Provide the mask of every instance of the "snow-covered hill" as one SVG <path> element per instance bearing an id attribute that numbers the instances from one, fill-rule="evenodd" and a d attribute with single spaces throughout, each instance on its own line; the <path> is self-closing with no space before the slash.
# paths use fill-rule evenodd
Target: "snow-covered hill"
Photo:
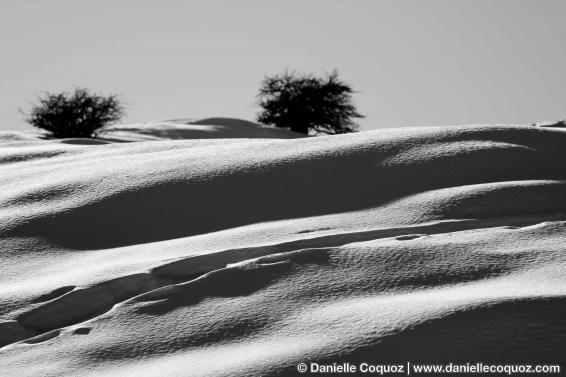
<path id="1" fill-rule="evenodd" d="M 566 133 L 559 129 L 516 126 L 474 126 L 386 129 L 335 136 L 300 138 L 288 131 L 266 128 L 250 123 L 214 119 L 195 122 L 160 122 L 108 130 L 98 142 L 43 140 L 24 134 L 4 133 L 0 147 L 0 337 L 0 369 L 3 375 L 24 376 L 97 375 L 271 375 L 294 372 L 298 362 L 470 362 L 562 362 L 566 353 L 566 167 Z"/>

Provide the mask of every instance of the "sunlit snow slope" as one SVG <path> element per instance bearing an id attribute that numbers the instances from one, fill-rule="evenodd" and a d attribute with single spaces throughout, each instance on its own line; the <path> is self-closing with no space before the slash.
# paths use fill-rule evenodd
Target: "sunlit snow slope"
<path id="1" fill-rule="evenodd" d="M 235 123 L 228 134 L 215 138 L 182 140 L 195 134 L 179 125 L 160 123 L 142 131 L 122 126 L 121 133 L 95 143 L 82 140 L 40 140 L 28 135 L 4 134 L 0 149 L 0 347 L 1 376 L 120 375 L 224 376 L 294 374 L 298 362 L 467 362 L 562 363 L 566 368 L 566 131 L 560 129 L 513 126 L 475 126 L 387 129 L 336 136 L 300 138 L 277 136 L 258 127 L 256 139 L 251 125 L 244 126 L 244 138 L 234 139 Z"/>

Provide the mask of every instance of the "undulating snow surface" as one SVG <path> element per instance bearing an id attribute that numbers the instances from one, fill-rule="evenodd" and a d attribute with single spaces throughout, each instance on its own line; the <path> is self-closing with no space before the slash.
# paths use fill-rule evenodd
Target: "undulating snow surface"
<path id="1" fill-rule="evenodd" d="M 300 138 L 287 131 L 264 128 L 247 122 L 215 118 L 191 124 L 180 121 L 158 122 L 106 131 L 101 141 L 40 139 L 36 134 L 0 133 L 0 347 L 1 376 L 119 375 L 154 376 L 218 376 L 294 374 L 298 362 L 469 362 L 566 363 L 566 132 L 560 129 L 512 126 L 475 126 L 387 129 L 336 136 Z"/>

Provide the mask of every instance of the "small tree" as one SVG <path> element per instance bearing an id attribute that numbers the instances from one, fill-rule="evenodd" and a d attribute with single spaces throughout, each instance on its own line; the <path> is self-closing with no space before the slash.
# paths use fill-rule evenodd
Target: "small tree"
<path id="1" fill-rule="evenodd" d="M 357 126 L 351 118 L 363 118 L 352 103 L 352 97 L 353 89 L 347 84 L 338 78 L 338 74 L 335 69 L 333 72 L 321 78 L 308 74 L 300 74 L 285 72 L 283 74 L 267 77 L 262 81 L 257 103 L 264 109 L 257 117 L 258 122 L 283 128 L 287 128 L 300 133 L 308 134 L 312 129 L 315 133 L 338 134 L 355 132 Z"/>
<path id="2" fill-rule="evenodd" d="M 104 96 L 95 94 L 84 88 L 76 88 L 72 93 L 64 92 L 55 94 L 47 93 L 38 99 L 39 103 L 33 106 L 29 114 L 25 114 L 25 121 L 38 128 L 48 131 L 56 138 L 87 138 L 96 137 L 96 131 L 109 124 L 120 120 L 126 112 L 116 95 Z"/>

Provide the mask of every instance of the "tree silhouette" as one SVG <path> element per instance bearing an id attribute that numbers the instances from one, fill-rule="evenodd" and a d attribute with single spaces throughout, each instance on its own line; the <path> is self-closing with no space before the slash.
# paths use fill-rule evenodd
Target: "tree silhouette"
<path id="1" fill-rule="evenodd" d="M 347 84 L 338 78 L 338 72 L 335 70 L 323 77 L 316 77 L 311 74 L 298 74 L 294 72 L 286 72 L 270 77 L 265 77 L 261 84 L 257 103 L 264 109 L 258 116 L 257 120 L 262 123 L 282 128 L 289 128 L 296 132 L 307 134 L 311 131 L 315 133 L 338 134 L 355 132 L 357 126 L 351 118 L 363 118 L 352 103 L 352 97 L 353 89 Z"/>
<path id="2" fill-rule="evenodd" d="M 33 106 L 29 114 L 25 114 L 25 121 L 36 127 L 50 132 L 54 138 L 90 138 L 96 136 L 96 131 L 109 124 L 120 120 L 125 113 L 124 108 L 116 95 L 104 96 L 95 94 L 84 88 L 76 88 L 73 93 L 63 92 L 54 94 L 46 93 L 38 99 L 39 103 Z"/>

